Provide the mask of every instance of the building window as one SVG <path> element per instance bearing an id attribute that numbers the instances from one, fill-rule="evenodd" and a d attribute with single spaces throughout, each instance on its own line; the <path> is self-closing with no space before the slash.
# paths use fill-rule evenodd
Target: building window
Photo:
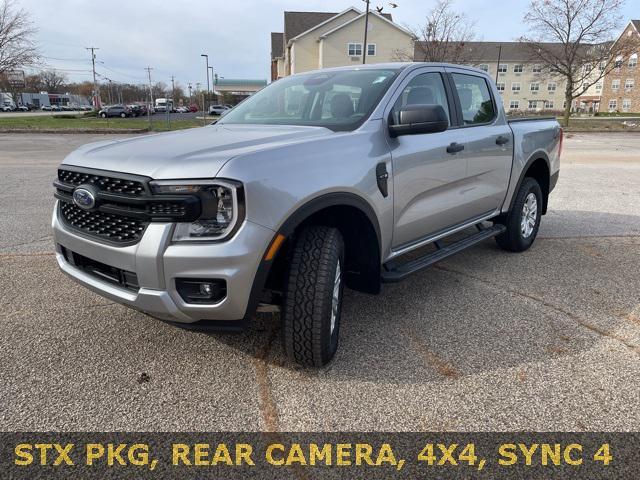
<path id="1" fill-rule="evenodd" d="M 367 56 L 375 56 L 376 54 L 376 44 L 368 44 L 367 49 Z"/>
<path id="2" fill-rule="evenodd" d="M 618 90 L 620 87 L 620 79 L 614 79 L 611 86 L 612 90 Z"/>
<path id="3" fill-rule="evenodd" d="M 362 55 L 362 44 L 360 43 L 349 43 L 348 46 L 348 55 L 351 56 L 358 56 Z"/>
<path id="4" fill-rule="evenodd" d="M 622 104 L 622 108 L 624 112 L 627 112 L 631 110 L 631 99 L 623 99 Z"/>
<path id="5" fill-rule="evenodd" d="M 639 54 L 635 53 L 630 56 L 628 64 L 628 67 L 633 68 L 637 66 L 638 55 Z"/>
<path id="6" fill-rule="evenodd" d="M 551 100 L 545 100 L 544 104 L 544 108 L 547 109 L 553 109 L 554 107 L 554 102 Z"/>
<path id="7" fill-rule="evenodd" d="M 622 56 L 617 56 L 614 63 L 614 68 L 615 68 L 617 72 L 619 72 L 621 67 L 622 67 L 623 61 Z"/>
<path id="8" fill-rule="evenodd" d="M 615 99 L 613 99 L 609 101 L 609 111 L 615 111 L 617 108 L 617 100 Z"/>
<path id="9" fill-rule="evenodd" d="M 537 109 L 537 101 L 535 100 L 529 100 L 528 105 L 528 109 L 533 110 Z"/>
<path id="10" fill-rule="evenodd" d="M 603 85 L 602 81 L 598 81 L 595 85 L 595 88 L 596 92 L 601 92 L 603 87 Z"/>
<path id="11" fill-rule="evenodd" d="M 625 90 L 629 91 L 629 90 L 633 89 L 634 85 L 634 79 L 632 78 L 628 79 L 626 79 L 625 84 Z"/>
<path id="12" fill-rule="evenodd" d="M 606 68 L 607 64 L 606 60 L 599 63 L 599 69 L 600 73 L 604 72 Z"/>
<path id="13" fill-rule="evenodd" d="M 517 100 L 512 100 L 510 103 L 509 107 L 511 110 L 518 109 L 519 107 L 519 101 Z"/>
<path id="14" fill-rule="evenodd" d="M 534 92 L 538 92 L 540 86 L 538 82 L 534 82 L 530 84 L 530 91 Z"/>
<path id="15" fill-rule="evenodd" d="M 496 83 L 496 87 L 499 92 L 504 92 L 505 90 L 505 83 L 503 82 L 498 82 L 500 83 Z"/>
<path id="16" fill-rule="evenodd" d="M 555 82 L 551 82 L 547 84 L 547 88 L 548 92 L 555 92 L 557 87 L 557 85 Z"/>
<path id="17" fill-rule="evenodd" d="M 506 73 L 508 69 L 508 65 L 506 64 L 500 64 L 498 67 L 498 72 L 501 73 Z"/>
<path id="18" fill-rule="evenodd" d="M 489 66 L 486 64 L 481 64 L 477 67 L 481 70 L 485 72 L 489 72 L 488 71 Z"/>
<path id="19" fill-rule="evenodd" d="M 532 72 L 535 73 L 541 73 L 542 70 L 542 66 L 538 64 L 534 64 L 532 67 Z"/>
<path id="20" fill-rule="evenodd" d="M 513 68 L 514 73 L 522 73 L 523 71 L 523 65 L 521 64 L 516 64 L 518 65 L 514 65 L 514 70 Z"/>
<path id="21" fill-rule="evenodd" d="M 512 83 L 512 87 L 511 88 L 512 92 L 519 92 L 521 88 L 519 82 L 514 82 L 516 83 Z"/>

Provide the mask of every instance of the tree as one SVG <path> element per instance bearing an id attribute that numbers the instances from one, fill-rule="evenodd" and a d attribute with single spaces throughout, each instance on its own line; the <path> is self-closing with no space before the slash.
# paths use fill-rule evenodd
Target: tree
<path id="1" fill-rule="evenodd" d="M 13 0 L 0 0 L 0 76 L 3 76 L 10 72 L 33 64 L 38 58 L 37 50 L 33 38 L 36 32 L 27 14 L 23 9 L 19 9 Z"/>
<path id="2" fill-rule="evenodd" d="M 581 96 L 593 85 L 599 81 L 616 66 L 617 58 L 629 55 L 637 45 L 637 39 L 622 38 L 615 42 L 611 36 L 615 32 L 619 31 L 621 22 L 620 10 L 625 0 L 532 0 L 524 19 L 529 26 L 529 35 L 519 39 L 526 43 L 531 59 L 547 66 L 548 73 L 565 79 L 565 96 L 564 125 L 568 126 L 573 100 Z"/>
<path id="3" fill-rule="evenodd" d="M 465 63 L 465 44 L 473 39 L 475 23 L 470 20 L 464 13 L 456 12 L 453 8 L 453 0 L 439 0 L 433 9 L 428 13 L 425 24 L 412 32 L 416 39 L 414 56 L 411 60 L 431 62 L 442 62 Z"/>
<path id="4" fill-rule="evenodd" d="M 65 85 L 67 81 L 67 76 L 63 73 L 59 73 L 54 70 L 41 71 L 39 75 L 41 84 L 43 90 L 49 93 L 62 93 L 58 91 Z"/>

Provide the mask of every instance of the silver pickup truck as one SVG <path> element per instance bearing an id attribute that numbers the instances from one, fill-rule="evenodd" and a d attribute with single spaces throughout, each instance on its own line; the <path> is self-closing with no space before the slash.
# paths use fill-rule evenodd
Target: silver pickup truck
<path id="1" fill-rule="evenodd" d="M 59 268 L 81 284 L 106 297 L 175 324 L 198 329 L 241 329 L 260 310 L 281 310 L 283 347 L 293 362 L 320 367 L 330 361 L 337 350 L 344 286 L 374 295 L 380 291 L 382 283 L 398 281 L 446 257 L 491 237 L 504 249 L 519 252 L 531 247 L 558 177 L 562 130 L 554 119 L 508 121 L 492 78 L 478 69 L 452 65 L 416 63 L 393 63 L 321 70 L 280 79 L 238 105 L 214 125 L 196 129 L 88 144 L 71 153 L 61 164 L 54 184 L 56 203 L 52 222 Z"/>

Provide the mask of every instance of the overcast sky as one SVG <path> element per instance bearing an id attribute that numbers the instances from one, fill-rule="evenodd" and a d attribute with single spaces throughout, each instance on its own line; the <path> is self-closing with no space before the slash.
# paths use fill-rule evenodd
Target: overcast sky
<path id="1" fill-rule="evenodd" d="M 153 67 L 152 80 L 169 83 L 172 75 L 185 87 L 189 81 L 206 83 L 205 63 L 200 53 L 207 53 L 216 73 L 227 78 L 268 78 L 270 57 L 270 31 L 283 31 L 283 11 L 341 11 L 350 6 L 363 9 L 363 0 L 111 0 L 107 1 L 67 0 L 16 0 L 30 14 L 38 30 L 37 39 L 44 57 L 42 67 L 64 69 L 71 80 L 90 79 L 90 55 L 84 47 L 99 46 L 97 72 L 116 81 L 136 83 L 146 81 L 146 65 Z M 522 17 L 529 0 L 457 0 L 455 8 L 475 20 L 478 40 L 512 41 L 523 33 Z M 400 6 L 393 10 L 388 4 L 389 0 L 372 1 L 372 5 L 384 6 L 386 12 L 392 13 L 396 22 L 414 27 L 422 22 L 428 10 L 435 4 L 435 0 L 392 0 Z M 626 19 L 640 14 L 630 6 L 638 0 L 628 1 L 623 13 Z"/>

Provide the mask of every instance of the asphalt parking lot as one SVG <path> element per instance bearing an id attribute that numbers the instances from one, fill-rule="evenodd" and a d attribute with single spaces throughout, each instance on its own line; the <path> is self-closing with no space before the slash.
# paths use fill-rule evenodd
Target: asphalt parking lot
<path id="1" fill-rule="evenodd" d="M 0 135 L 0 294 L 3 307 L 0 322 L 0 430 L 181 431 L 222 430 L 366 430 L 491 431 L 495 430 L 640 431 L 640 213 L 640 134 L 574 134 L 566 137 L 560 179 L 534 248 L 522 254 L 505 254 L 488 241 L 396 285 L 387 285 L 378 297 L 347 292 L 340 349 L 334 362 L 322 370 L 305 370 L 286 363 L 279 342 L 278 314 L 260 314 L 246 333 L 235 335 L 210 335 L 180 330 L 104 299 L 74 284 L 57 270 L 51 238 L 52 182 L 57 165 L 68 151 L 97 137 L 88 135 L 13 135 Z"/>

